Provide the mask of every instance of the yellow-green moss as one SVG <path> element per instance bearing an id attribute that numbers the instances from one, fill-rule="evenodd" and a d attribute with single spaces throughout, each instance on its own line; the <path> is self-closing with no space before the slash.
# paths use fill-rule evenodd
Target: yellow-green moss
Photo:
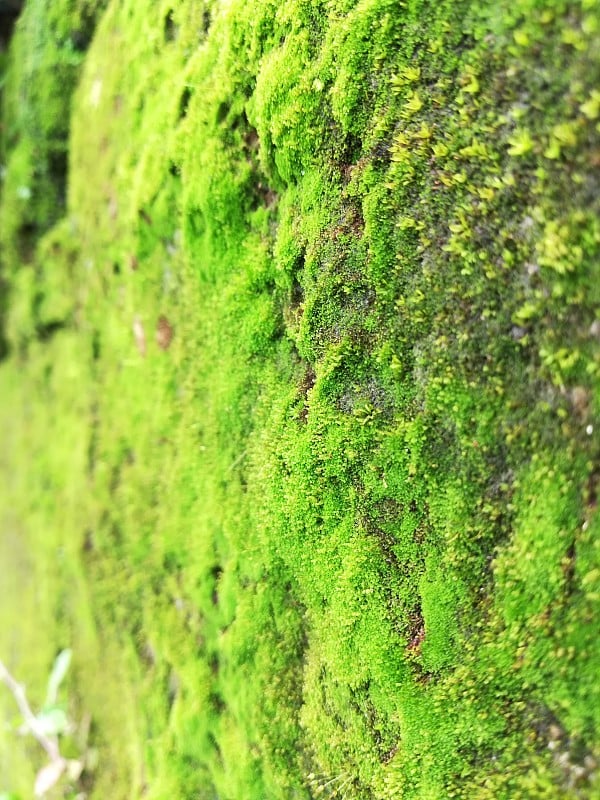
<path id="1" fill-rule="evenodd" d="M 22 617 L 14 592 L 3 601 L 1 643 L 27 680 L 41 681 L 56 647 L 74 647 L 73 711 L 91 713 L 99 766 L 87 777 L 91 797 L 350 798 L 592 798 L 597 795 L 599 642 L 594 627 L 600 601 L 596 514 L 599 390 L 598 197 L 600 8 L 594 0 L 495 3 L 370 0 L 215 2 L 114 2 L 98 7 L 90 50 L 72 59 L 73 113 L 56 108 L 56 60 L 39 61 L 36 93 L 14 104 L 36 54 L 66 52 L 84 5 L 29 3 L 13 44 L 3 91 L 2 273 L 12 289 L 5 327 L 11 356 L 0 366 L 2 424 L 7 431 L 1 516 L 19 526 L 37 599 Z M 32 181 L 35 158 L 68 144 L 67 208 L 45 207 L 66 188 L 47 171 L 49 183 Z M 6 535 L 7 564 L 20 559 Z M 24 776 L 7 778 L 25 795 Z M 57 34 L 39 43 L 44 23 Z"/>

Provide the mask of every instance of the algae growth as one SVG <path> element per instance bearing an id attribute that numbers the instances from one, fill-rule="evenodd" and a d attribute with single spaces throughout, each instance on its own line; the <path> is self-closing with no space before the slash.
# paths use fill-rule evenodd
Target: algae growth
<path id="1" fill-rule="evenodd" d="M 58 649 L 75 652 L 68 694 L 73 718 L 91 717 L 90 745 L 96 754 L 72 791 L 93 798 L 470 798 L 598 798 L 600 683 L 598 514 L 600 371 L 600 93 L 600 7 L 596 0 L 447 0 L 300 0 L 244 2 L 29 0 L 3 62 L 0 228 L 4 358 L 0 366 L 2 439 L 0 651 L 36 695 Z M 36 758 L 3 729 L 0 733 L 0 773 L 7 789 L 29 796 Z"/>

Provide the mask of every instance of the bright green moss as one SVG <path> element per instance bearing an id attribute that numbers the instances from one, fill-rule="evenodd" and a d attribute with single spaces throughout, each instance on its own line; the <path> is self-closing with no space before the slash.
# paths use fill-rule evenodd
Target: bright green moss
<path id="1" fill-rule="evenodd" d="M 2 270 L 12 289 L 5 328 L 12 355 L 1 366 L 3 444 L 0 520 L 19 525 L 38 599 L 19 617 L 18 583 L 0 604 L 0 642 L 28 682 L 40 680 L 37 665 L 67 644 L 74 648 L 73 711 L 92 715 L 99 766 L 88 771 L 90 797 L 351 798 L 593 798 L 597 795 L 599 647 L 595 627 L 600 599 L 597 539 L 598 318 L 598 8 L 595 2 L 430 3 L 364 2 L 115 2 L 28 4 L 12 45 L 3 90 Z M 25 797 L 30 774 L 0 770 Z M 68 148 L 68 182 L 51 167 Z M 8 565 L 22 558 L 2 535 Z"/>

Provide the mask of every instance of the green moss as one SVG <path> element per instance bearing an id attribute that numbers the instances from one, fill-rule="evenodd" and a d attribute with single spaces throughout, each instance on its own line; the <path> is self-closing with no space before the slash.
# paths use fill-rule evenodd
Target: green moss
<path id="1" fill-rule="evenodd" d="M 596 2 L 431 3 L 353 2 L 176 3 L 28 3 L 10 51 L 3 94 L 2 268 L 11 290 L 5 330 L 12 354 L 0 367 L 3 424 L 1 520 L 24 543 L 18 551 L 7 533 L 0 541 L 19 578 L 1 603 L 0 646 L 28 682 L 65 644 L 74 648 L 73 711 L 91 714 L 99 764 L 85 776 L 89 796 L 436 798 L 593 797 L 597 794 L 599 648 L 594 624 L 600 603 L 596 507 L 598 463 L 598 196 L 594 169 L 598 148 L 598 10 Z M 31 779 L 19 748 L 6 778 L 24 795 Z M 52 154 L 67 152 L 69 169 L 67 185 L 51 173 Z M 22 580 L 38 592 L 21 616 L 16 598 Z"/>

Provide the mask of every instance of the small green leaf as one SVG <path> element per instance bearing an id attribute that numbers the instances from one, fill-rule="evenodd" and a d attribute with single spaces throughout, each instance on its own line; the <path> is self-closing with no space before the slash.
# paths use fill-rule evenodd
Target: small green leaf
<path id="1" fill-rule="evenodd" d="M 53 736 L 66 732 L 69 726 L 69 722 L 66 714 L 64 710 L 57 706 L 52 706 L 43 709 L 36 717 L 38 730 L 44 735 Z"/>
<path id="2" fill-rule="evenodd" d="M 46 705 L 51 705 L 55 703 L 60 685 L 65 677 L 70 665 L 72 654 L 71 649 L 65 649 L 59 653 L 55 660 L 48 682 L 46 701 Z"/>
<path id="3" fill-rule="evenodd" d="M 419 67 L 407 67 L 392 78 L 391 82 L 394 91 L 398 92 L 405 86 L 420 79 L 421 71 Z"/>
<path id="4" fill-rule="evenodd" d="M 530 42 L 528 34 L 525 30 L 519 29 L 514 31 L 513 36 L 515 42 L 518 46 L 523 47 L 528 46 Z"/>
<path id="5" fill-rule="evenodd" d="M 528 301 L 515 312 L 513 316 L 513 320 L 518 323 L 526 322 L 536 317 L 539 312 L 538 304 L 530 301 Z"/>
<path id="6" fill-rule="evenodd" d="M 463 91 L 470 94 L 476 94 L 480 91 L 480 86 L 479 82 L 477 78 L 474 74 L 470 74 L 468 83 L 463 87 Z"/>
<path id="7" fill-rule="evenodd" d="M 508 139 L 509 146 L 508 153 L 513 156 L 519 157 L 528 153 L 533 149 L 534 143 L 528 130 L 526 129 L 522 129 L 517 131 Z"/>
<path id="8" fill-rule="evenodd" d="M 449 150 L 446 145 L 442 143 L 434 144 L 432 148 L 433 155 L 437 158 L 442 158 L 448 154 Z"/>
<path id="9" fill-rule="evenodd" d="M 581 583 L 584 588 L 600 581 L 600 569 L 593 569 L 583 576 Z"/>
<path id="10" fill-rule="evenodd" d="M 563 123 L 560 123 L 554 126 L 552 130 L 552 135 L 561 145 L 572 146 L 577 145 L 577 134 L 572 124 L 567 122 Z"/>
<path id="11" fill-rule="evenodd" d="M 404 106 L 403 112 L 405 116 L 412 116 L 420 111 L 423 106 L 423 102 L 419 96 L 417 92 L 412 92 Z"/>
<path id="12" fill-rule="evenodd" d="M 593 90 L 590 95 L 589 99 L 580 106 L 581 111 L 588 119 L 593 120 L 597 119 L 600 114 L 600 91 Z"/>

